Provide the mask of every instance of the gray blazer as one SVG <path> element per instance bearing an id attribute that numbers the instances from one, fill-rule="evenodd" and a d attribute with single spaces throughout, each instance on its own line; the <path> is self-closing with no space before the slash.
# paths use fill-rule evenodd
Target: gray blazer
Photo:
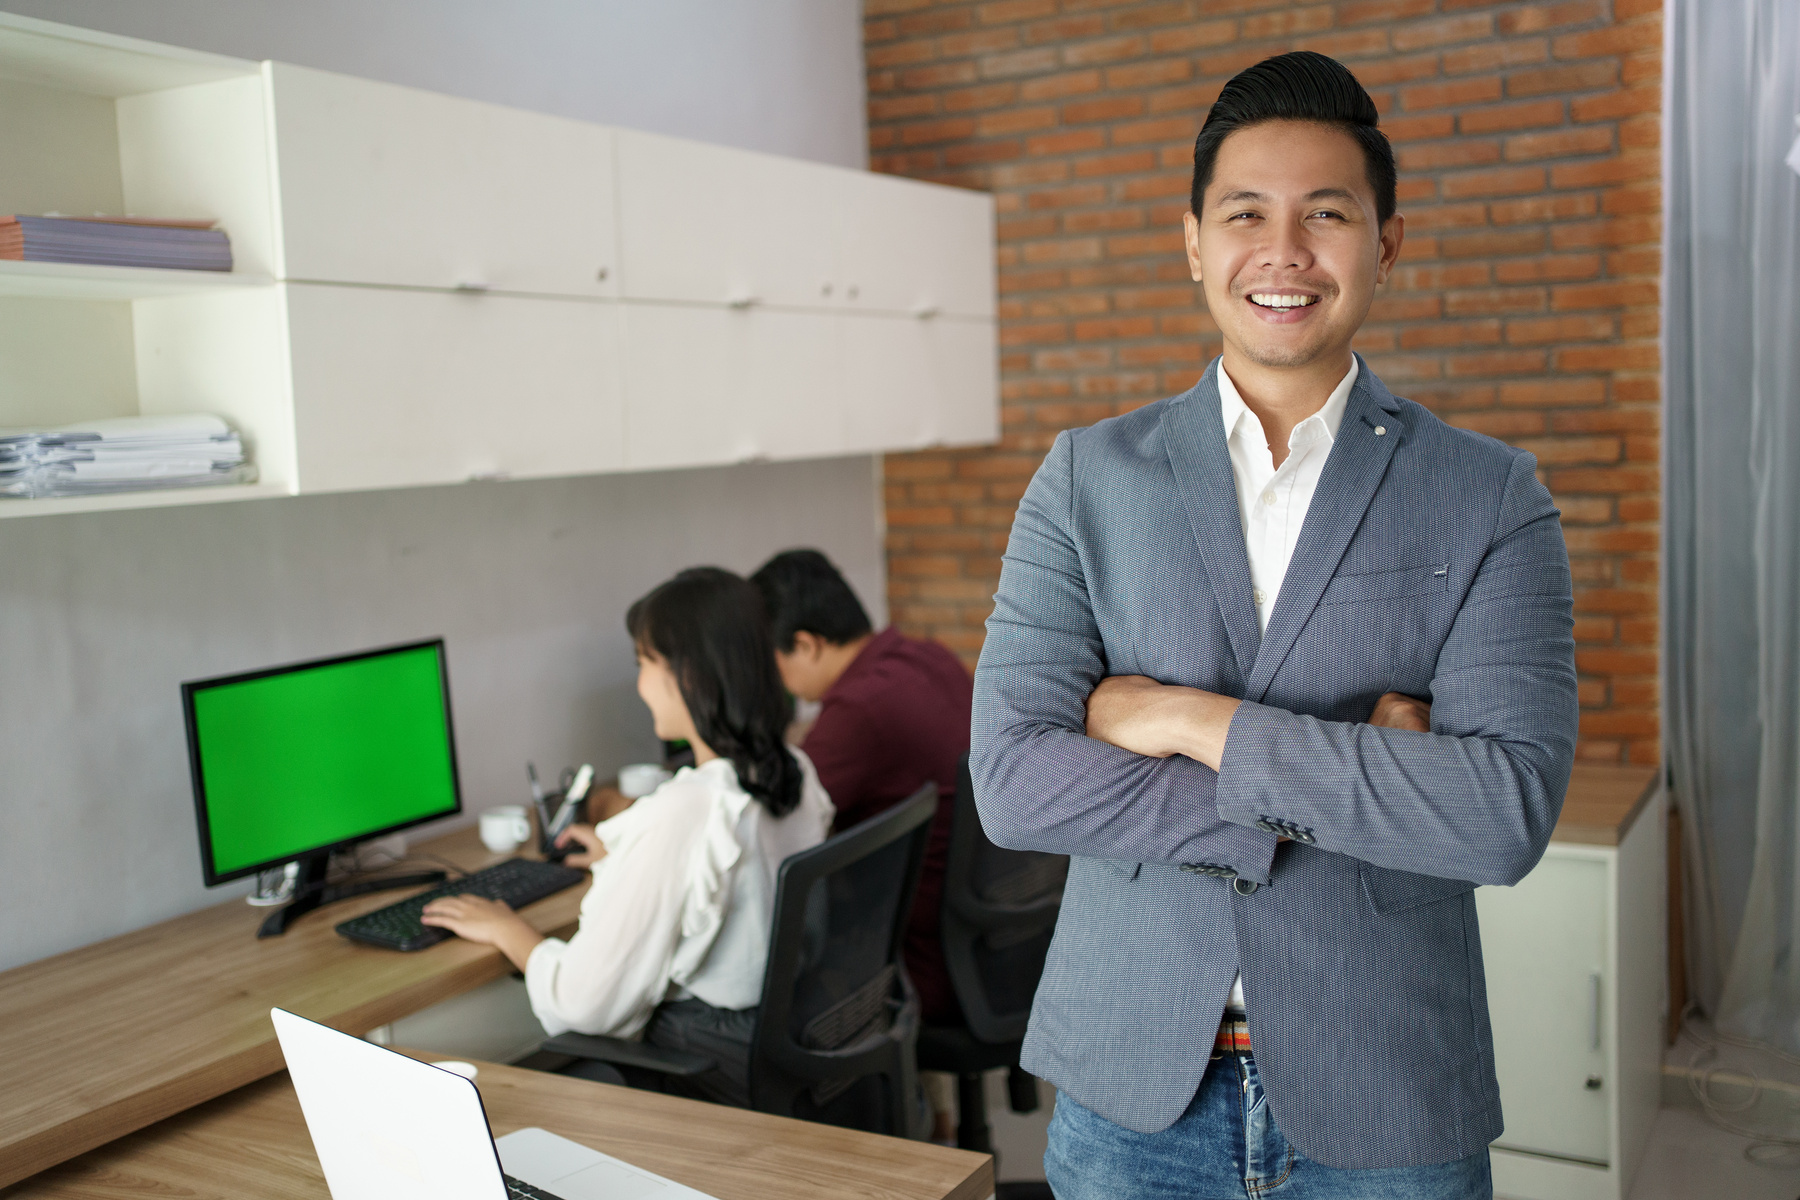
<path id="1" fill-rule="evenodd" d="M 1023 1065 L 1093 1111 L 1137 1132 L 1158 1132 L 1178 1119 L 1199 1085 L 1234 974 L 1243 974 L 1253 1045 L 1275 1123 L 1306 1157 L 1337 1168 L 1371 1168 L 1443 1162 L 1477 1152 L 1502 1131 L 1473 886 L 1517 883 L 1540 859 L 1564 800 L 1578 725 L 1570 575 L 1558 514 L 1529 454 L 1443 423 L 1417 404 L 1394 397 L 1363 364 L 1264 636 L 1259 629 L 1213 364 L 1190 392 L 1058 437 L 1018 508 L 976 677 L 971 765 L 983 824 L 997 844 L 1073 855 L 1060 919 L 1031 1018 Z M 1084 701 L 1103 676 L 1137 674 L 1241 698 L 1218 773 L 1186 757 L 1150 759 L 1084 737 Z M 1391 690 L 1431 700 L 1431 734 L 1366 725 L 1377 697 Z"/>

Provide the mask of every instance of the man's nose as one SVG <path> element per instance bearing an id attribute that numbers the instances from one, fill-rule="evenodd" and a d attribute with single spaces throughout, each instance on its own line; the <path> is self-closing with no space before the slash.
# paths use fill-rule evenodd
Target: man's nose
<path id="1" fill-rule="evenodd" d="M 1285 222 L 1272 222 L 1269 227 L 1270 235 L 1261 254 L 1261 265 L 1266 268 L 1278 270 L 1303 270 L 1310 266 L 1311 258 L 1304 229 L 1298 225 Z"/>

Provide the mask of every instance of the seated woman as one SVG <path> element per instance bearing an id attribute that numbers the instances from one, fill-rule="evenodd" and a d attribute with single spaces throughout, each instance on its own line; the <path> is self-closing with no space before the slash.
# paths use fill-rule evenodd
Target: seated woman
<path id="1" fill-rule="evenodd" d="M 495 945 L 524 972 L 533 1010 L 551 1036 L 568 1030 L 629 1038 L 706 1053 L 721 1067 L 698 1081 L 700 1095 L 745 1106 L 748 1051 L 771 938 L 776 876 L 782 860 L 825 839 L 834 809 L 805 754 L 782 743 L 789 710 L 776 667 L 760 596 L 748 582 L 720 568 L 683 570 L 634 604 L 625 619 L 638 656 L 638 693 L 651 712 L 658 737 L 689 741 L 697 762 L 613 818 L 564 833 L 584 848 L 567 863 L 593 867 L 593 882 L 583 901 L 580 927 L 570 941 L 543 937 L 504 904 L 471 896 L 446 897 L 427 906 L 422 919 L 470 940 Z"/>

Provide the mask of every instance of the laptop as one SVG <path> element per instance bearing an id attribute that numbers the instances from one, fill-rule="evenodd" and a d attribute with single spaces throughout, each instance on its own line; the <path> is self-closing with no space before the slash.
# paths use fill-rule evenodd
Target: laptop
<path id="1" fill-rule="evenodd" d="M 475 1082 L 275 1007 L 271 1015 L 332 1200 L 714 1200 L 707 1195 L 538 1128 L 525 1128 L 494 1141 Z"/>

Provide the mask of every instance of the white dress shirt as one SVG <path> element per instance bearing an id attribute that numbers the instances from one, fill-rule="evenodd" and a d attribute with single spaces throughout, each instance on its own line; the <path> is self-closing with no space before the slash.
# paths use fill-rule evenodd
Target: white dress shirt
<path id="1" fill-rule="evenodd" d="M 545 938 L 529 956 L 524 977 L 534 1012 L 550 1036 L 569 1031 L 630 1038 L 642 1032 L 657 1005 L 668 998 L 697 997 L 718 1008 L 743 1009 L 759 1004 L 771 932 L 777 871 L 786 857 L 824 841 L 835 811 L 807 756 L 790 746 L 804 773 L 800 802 L 786 817 L 774 818 L 739 786 L 734 766 L 726 757 L 682 770 L 656 790 L 595 828 L 608 852 L 593 868 L 593 883 L 582 902 L 579 928 L 571 940 Z"/>
<path id="2" fill-rule="evenodd" d="M 1318 411 L 1296 425 L 1288 439 L 1288 455 L 1277 469 L 1261 421 L 1247 406 L 1221 363 L 1217 375 L 1223 425 L 1230 456 L 1254 591 L 1253 596 L 1261 631 L 1265 633 L 1281 586 L 1325 464 L 1342 421 L 1359 368 L 1353 356 L 1351 367 Z M 1241 975 L 1234 982 L 1227 1005 L 1242 1009 L 1245 1004 Z"/>

